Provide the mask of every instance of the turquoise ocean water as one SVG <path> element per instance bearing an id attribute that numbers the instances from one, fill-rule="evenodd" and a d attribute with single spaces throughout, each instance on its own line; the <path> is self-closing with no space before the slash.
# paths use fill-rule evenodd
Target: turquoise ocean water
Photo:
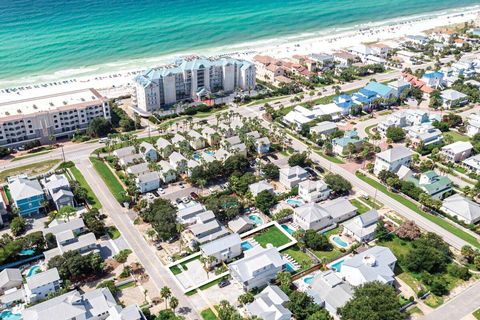
<path id="1" fill-rule="evenodd" d="M 234 44 L 255 42 L 261 40 L 293 37 L 302 34 L 343 29 L 371 22 L 391 20 L 397 18 L 443 11 L 461 7 L 467 7 L 479 4 L 478 0 L 258 0 L 36 0 L 0 0 L 0 81 L 57 73 L 62 75 L 103 72 L 126 66 L 133 61 L 143 61 L 148 64 L 148 58 L 181 53 L 195 53 L 201 51 L 215 52 L 216 48 L 228 48 Z"/>

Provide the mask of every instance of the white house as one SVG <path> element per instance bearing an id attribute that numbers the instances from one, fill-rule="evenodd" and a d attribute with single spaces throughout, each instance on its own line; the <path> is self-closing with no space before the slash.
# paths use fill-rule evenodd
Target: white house
<path id="1" fill-rule="evenodd" d="M 444 75 L 442 72 L 434 71 L 430 71 L 432 72 L 426 72 L 422 77 L 420 80 L 424 82 L 430 87 L 436 89 L 440 88 L 441 87 L 443 83 Z"/>
<path id="2" fill-rule="evenodd" d="M 193 148 L 191 149 L 197 150 L 205 148 L 206 141 L 205 139 L 198 131 L 194 130 L 190 130 L 187 134 L 188 137 L 190 137 L 190 146 Z"/>
<path id="3" fill-rule="evenodd" d="M 150 143 L 144 141 L 144 142 L 141 143 L 139 147 L 139 150 L 145 160 L 148 161 L 156 162 L 158 159 L 158 155 L 157 151 L 154 146 Z"/>
<path id="4" fill-rule="evenodd" d="M 438 129 L 429 124 L 425 124 L 421 125 L 417 125 L 413 126 L 407 128 L 407 132 L 406 136 L 411 140 L 412 146 L 414 149 L 421 144 L 427 146 L 431 145 L 440 144 L 443 142 L 443 137 L 442 132 Z"/>
<path id="5" fill-rule="evenodd" d="M 316 134 L 318 138 L 319 137 L 325 139 L 325 138 L 333 133 L 338 130 L 336 123 L 329 121 L 324 121 L 319 123 L 313 127 L 310 128 L 310 134 Z"/>
<path id="6" fill-rule="evenodd" d="M 184 136 L 177 133 L 172 137 L 171 142 L 175 147 L 179 148 L 181 144 L 185 142 L 186 140 Z"/>
<path id="7" fill-rule="evenodd" d="M 144 162 L 139 164 L 130 166 L 126 169 L 126 172 L 129 174 L 138 175 L 150 171 L 149 167 L 149 163 Z"/>
<path id="8" fill-rule="evenodd" d="M 175 151 L 169 156 L 169 162 L 172 167 L 179 173 L 185 173 L 187 169 L 187 165 L 188 161 L 183 155 Z"/>
<path id="9" fill-rule="evenodd" d="M 328 200 L 321 204 L 321 207 L 327 211 L 332 218 L 334 223 L 339 223 L 348 219 L 356 215 L 358 209 L 349 201 L 347 197 L 341 197 L 333 200 Z"/>
<path id="10" fill-rule="evenodd" d="M 306 124 L 314 120 L 316 116 L 314 112 L 301 106 L 296 106 L 293 110 L 283 117 L 283 121 L 287 124 L 292 126 L 296 128 L 296 129 L 300 129 L 303 124 Z"/>
<path id="11" fill-rule="evenodd" d="M 204 128 L 203 128 L 201 133 L 204 138 L 206 139 L 207 143 L 211 146 L 217 146 L 220 141 L 221 135 L 218 133 L 219 132 L 211 127 L 207 126 Z"/>
<path id="12" fill-rule="evenodd" d="M 310 287 L 306 292 L 309 296 L 313 298 L 314 302 L 325 308 L 330 314 L 335 315 L 337 314 L 337 310 L 345 305 L 353 296 L 353 290 L 352 286 L 340 278 L 339 275 L 332 270 L 326 270 L 315 275 Z"/>
<path id="13" fill-rule="evenodd" d="M 314 181 L 310 180 L 306 180 L 299 183 L 298 194 L 304 201 L 309 202 L 317 202 L 325 200 L 329 197 L 331 191 L 326 183 L 321 180 Z"/>
<path id="14" fill-rule="evenodd" d="M 42 232 L 44 236 L 50 233 L 56 236 L 56 235 L 66 231 L 70 231 L 75 234 L 81 234 L 86 231 L 84 222 L 82 218 L 73 218 L 67 221 L 56 219 L 52 220 L 52 221 L 48 226 L 48 228 L 43 229 Z"/>
<path id="15" fill-rule="evenodd" d="M 159 152 L 162 158 L 164 158 L 168 157 L 173 150 L 173 147 L 171 143 L 167 140 L 161 137 L 157 139 L 156 144 L 157 149 Z"/>
<path id="16" fill-rule="evenodd" d="M 462 161 L 466 159 L 471 155 L 473 148 L 472 144 L 470 142 L 466 141 L 458 141 L 441 148 L 441 152 L 445 157 L 448 161 L 454 162 L 458 162 Z"/>
<path id="17" fill-rule="evenodd" d="M 468 224 L 476 224 L 480 219 L 480 205 L 473 201 L 458 194 L 455 194 L 451 196 L 444 199 L 441 209 L 444 212 L 452 216 L 456 217 L 460 220 Z"/>
<path id="18" fill-rule="evenodd" d="M 409 149 L 403 146 L 400 146 L 389 149 L 377 154 L 374 167 L 374 172 L 377 176 L 382 170 L 386 170 L 395 173 L 399 170 L 401 166 L 409 167 L 412 159 L 413 152 Z"/>
<path id="19" fill-rule="evenodd" d="M 61 255 L 69 251 L 77 251 L 82 254 L 90 252 L 98 252 L 98 247 L 94 233 L 90 233 L 79 235 L 75 235 L 72 230 L 66 230 L 55 235 L 57 243 L 57 247 L 44 252 L 45 260 L 47 262 L 52 258 L 58 255 Z"/>
<path id="20" fill-rule="evenodd" d="M 466 133 L 469 137 L 473 137 L 475 134 L 480 133 L 480 114 L 476 113 L 472 114 L 471 114 L 467 117 L 467 121 L 468 123 L 466 127 Z"/>
<path id="21" fill-rule="evenodd" d="M 473 156 L 463 161 L 463 165 L 467 168 L 473 172 L 480 173 L 480 154 Z"/>
<path id="22" fill-rule="evenodd" d="M 367 242 L 373 240 L 375 236 L 375 232 L 379 216 L 378 212 L 374 209 L 369 211 L 343 223 L 343 233 L 352 237 L 359 242 Z"/>
<path id="23" fill-rule="evenodd" d="M 467 104 L 469 100 L 467 95 L 452 89 L 448 89 L 441 92 L 441 99 L 442 97 L 444 107 L 449 108 L 461 106 Z"/>
<path id="24" fill-rule="evenodd" d="M 53 268 L 47 270 L 43 272 L 37 273 L 31 276 L 26 278 L 25 291 L 28 303 L 30 303 L 47 298 L 49 294 L 58 291 L 60 288 L 61 280 L 57 268 Z"/>
<path id="25" fill-rule="evenodd" d="M 135 181 L 137 188 L 138 189 L 140 193 L 144 193 L 156 190 L 160 187 L 160 175 L 156 172 L 147 172 L 141 174 L 136 177 Z"/>
<path id="26" fill-rule="evenodd" d="M 328 212 L 317 203 L 312 202 L 301 206 L 294 209 L 293 219 L 293 223 L 297 225 L 304 230 L 308 230 L 310 229 L 317 230 L 321 230 L 334 224 L 333 219 Z"/>
<path id="27" fill-rule="evenodd" d="M 279 182 L 287 188 L 291 189 L 292 188 L 296 186 L 302 181 L 307 180 L 308 176 L 308 172 L 302 168 L 298 166 L 293 166 L 295 167 L 288 167 L 280 169 L 279 176 Z"/>
<path id="28" fill-rule="evenodd" d="M 124 156 L 132 155 L 136 153 L 135 147 L 133 146 L 127 146 L 129 147 L 125 147 L 117 149 L 113 151 L 113 155 L 119 158 L 126 157 Z"/>
<path id="29" fill-rule="evenodd" d="M 162 160 L 158 163 L 160 169 L 159 173 L 162 181 L 166 184 L 176 180 L 176 170 L 169 162 Z"/>
<path id="30" fill-rule="evenodd" d="M 254 198 L 255 197 L 261 192 L 264 191 L 268 191 L 268 192 L 273 194 L 274 192 L 273 186 L 267 181 L 266 180 L 262 180 L 260 181 L 249 185 L 249 190 Z"/>
<path id="31" fill-rule="evenodd" d="M 53 174 L 41 180 L 41 184 L 42 182 L 49 200 L 50 198 L 54 203 L 57 209 L 58 210 L 65 206 L 75 206 L 74 201 L 74 196 L 71 190 L 69 180 L 63 175 Z"/>
<path id="32" fill-rule="evenodd" d="M 388 284 L 393 285 L 395 279 L 394 276 L 394 270 L 397 259 L 396 258 L 389 248 L 379 246 L 375 246 L 349 259 L 345 259 L 340 270 L 340 274 L 347 282 L 353 286 L 359 286 L 359 285 L 374 281 L 379 281 Z"/>
<path id="33" fill-rule="evenodd" d="M 255 296 L 255 300 L 251 303 L 247 304 L 246 307 L 247 313 L 251 316 L 255 316 L 260 319 L 271 320 L 290 320 L 292 317 L 292 313 L 285 306 L 289 299 L 287 295 L 277 286 L 273 285 L 269 285 L 261 292 Z"/>
<path id="34" fill-rule="evenodd" d="M 200 246 L 200 249 L 204 256 L 209 257 L 213 257 L 217 260 L 209 263 L 210 267 L 218 264 L 222 262 L 228 262 L 242 254 L 241 239 L 237 232 L 229 235 L 225 236 Z"/>
<path id="35" fill-rule="evenodd" d="M 246 292 L 255 288 L 261 288 L 266 286 L 271 280 L 275 279 L 277 273 L 282 271 L 286 262 L 281 255 L 276 247 L 274 247 L 269 243 L 266 248 L 258 245 L 244 252 L 244 257 L 228 265 L 232 278 L 240 284 Z"/>
<path id="36" fill-rule="evenodd" d="M 21 287 L 23 282 L 23 278 L 19 269 L 8 268 L 4 268 L 0 273 L 0 295 L 2 295 L 7 291 L 14 288 L 18 288 L 17 289 Z"/>
<path id="37" fill-rule="evenodd" d="M 142 155 L 140 154 L 129 154 L 131 155 L 126 155 L 119 158 L 118 164 L 123 167 L 126 167 L 131 165 L 140 163 L 144 161 L 144 159 Z"/>
<path id="38" fill-rule="evenodd" d="M 228 227 L 232 232 L 240 234 L 248 231 L 254 228 L 255 227 L 255 223 L 251 220 L 248 218 L 244 216 L 238 216 L 238 217 L 228 222 Z"/>

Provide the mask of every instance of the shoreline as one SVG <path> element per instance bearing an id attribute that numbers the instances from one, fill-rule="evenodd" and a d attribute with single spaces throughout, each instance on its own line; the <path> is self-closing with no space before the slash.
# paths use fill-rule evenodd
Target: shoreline
<path id="1" fill-rule="evenodd" d="M 155 57 L 125 61 L 111 62 L 95 66 L 87 66 L 74 69 L 61 70 L 50 74 L 9 80 L 0 80 L 0 102 L 15 100 L 73 90 L 93 87 L 101 91 L 105 96 L 116 96 L 129 93 L 134 75 L 146 69 L 169 63 L 176 57 L 192 54 L 211 56 L 229 56 L 249 60 L 256 54 L 269 55 L 278 58 L 287 58 L 297 54 L 306 54 L 318 52 L 330 52 L 362 43 L 382 41 L 393 47 L 396 41 L 408 34 L 418 34 L 434 28 L 462 23 L 475 19 L 480 12 L 480 5 L 444 10 L 427 14 L 419 14 L 403 18 L 394 18 L 390 20 L 365 23 L 343 28 L 336 27 L 279 38 L 265 39 L 252 42 L 227 45 L 205 50 L 199 50 L 195 53 L 189 52 L 183 52 Z M 21 90 L 17 89 L 22 87 L 32 87 Z M 48 85 L 56 81 L 58 85 Z M 4 89 L 11 89 L 7 94 Z"/>

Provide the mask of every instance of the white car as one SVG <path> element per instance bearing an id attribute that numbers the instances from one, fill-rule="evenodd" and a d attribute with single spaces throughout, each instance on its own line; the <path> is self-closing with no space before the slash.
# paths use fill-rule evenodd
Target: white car
<path id="1" fill-rule="evenodd" d="M 183 203 L 187 203 L 191 201 L 190 200 L 189 197 L 183 197 L 182 200 Z"/>
<path id="2" fill-rule="evenodd" d="M 159 194 L 165 194 L 165 190 L 163 188 L 159 188 L 158 191 Z"/>

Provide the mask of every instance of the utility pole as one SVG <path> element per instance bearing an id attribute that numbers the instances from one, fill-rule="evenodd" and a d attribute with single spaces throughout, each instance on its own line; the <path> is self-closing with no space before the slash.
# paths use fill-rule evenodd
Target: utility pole
<path id="1" fill-rule="evenodd" d="M 65 157 L 65 155 L 63 146 L 63 144 L 61 148 L 62 152 L 63 162 L 66 162 Z"/>

